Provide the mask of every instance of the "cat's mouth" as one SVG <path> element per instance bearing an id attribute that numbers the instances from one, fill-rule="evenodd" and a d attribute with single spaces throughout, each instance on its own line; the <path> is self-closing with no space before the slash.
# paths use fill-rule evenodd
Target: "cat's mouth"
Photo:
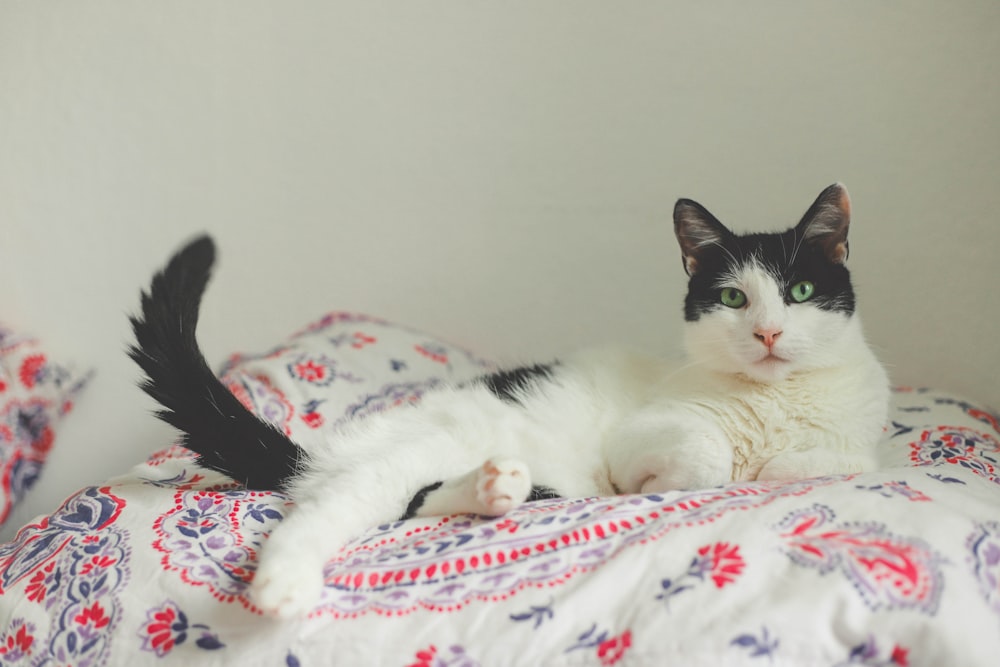
<path id="1" fill-rule="evenodd" d="M 774 352 L 769 352 L 768 354 L 760 359 L 755 363 L 760 364 L 780 364 L 789 363 L 790 360 L 782 357 L 773 353 Z"/>

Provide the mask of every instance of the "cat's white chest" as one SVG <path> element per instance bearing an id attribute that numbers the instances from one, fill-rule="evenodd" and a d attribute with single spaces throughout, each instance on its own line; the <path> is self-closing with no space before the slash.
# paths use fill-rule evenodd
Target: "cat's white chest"
<path id="1" fill-rule="evenodd" d="M 834 456 L 838 453 L 848 454 L 874 445 L 881 433 L 885 418 L 884 376 L 877 365 L 862 364 L 856 367 L 839 368 L 792 377 L 776 384 L 761 384 L 734 378 L 721 379 L 717 390 L 691 401 L 691 408 L 701 417 L 712 420 L 724 434 L 733 450 L 732 480 L 754 480 L 766 464 L 778 454 L 820 449 Z"/>

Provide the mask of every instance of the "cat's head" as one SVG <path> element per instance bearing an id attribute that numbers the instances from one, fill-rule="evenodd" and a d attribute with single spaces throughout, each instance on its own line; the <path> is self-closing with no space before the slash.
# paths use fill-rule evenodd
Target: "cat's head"
<path id="1" fill-rule="evenodd" d="M 845 186 L 834 184 L 823 191 L 795 227 L 781 233 L 735 235 L 700 204 L 683 198 L 677 202 L 674 212 L 675 230 L 690 281 L 685 303 L 686 343 L 691 360 L 720 372 L 743 375 L 759 382 L 779 382 L 795 372 L 838 365 L 859 329 L 854 317 L 855 299 L 847 267 L 850 202 Z"/>

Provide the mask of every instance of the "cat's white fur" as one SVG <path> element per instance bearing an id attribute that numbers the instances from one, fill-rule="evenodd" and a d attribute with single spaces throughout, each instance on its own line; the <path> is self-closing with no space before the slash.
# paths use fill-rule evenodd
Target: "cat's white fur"
<path id="1" fill-rule="evenodd" d="M 721 308 L 686 325 L 687 360 L 676 364 L 619 350 L 588 351 L 564 362 L 541 390 L 524 392 L 521 405 L 498 400 L 484 385 L 454 388 L 428 395 L 419 407 L 401 408 L 350 425 L 334 439 L 310 448 L 311 464 L 288 490 L 297 505 L 275 529 L 263 547 L 251 591 L 253 602 L 266 612 L 287 617 L 309 612 L 323 591 L 323 565 L 347 543 L 370 527 L 397 517 L 409 499 L 432 480 L 446 480 L 442 487 L 427 497 L 422 516 L 465 511 L 498 516 L 525 500 L 534 480 L 572 497 L 699 488 L 737 480 L 780 480 L 874 469 L 873 447 L 880 438 L 887 415 L 888 385 L 886 373 L 864 341 L 858 317 L 805 304 L 787 305 L 777 279 L 752 259 L 724 277 L 722 286 L 740 288 L 749 299 L 744 309 Z"/>

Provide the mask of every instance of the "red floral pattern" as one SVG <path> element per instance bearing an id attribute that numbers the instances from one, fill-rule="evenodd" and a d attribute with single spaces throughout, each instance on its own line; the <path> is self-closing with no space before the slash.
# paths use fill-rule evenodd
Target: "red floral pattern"
<path id="1" fill-rule="evenodd" d="M 33 625 L 27 623 L 22 619 L 14 619 L 10 626 L 6 635 L 0 636 L 0 658 L 11 664 L 31 656 L 35 640 L 33 633 Z"/>
<path id="2" fill-rule="evenodd" d="M 627 630 L 619 636 L 610 638 L 597 645 L 597 656 L 602 666 L 609 666 L 617 664 L 625 655 L 632 644 L 632 634 L 630 630 Z"/>
<path id="3" fill-rule="evenodd" d="M 682 655 L 701 656 L 717 665 L 803 664 L 802 656 L 823 656 L 822 664 L 897 666 L 928 663 L 923 646 L 955 656 L 956 664 L 991 664 L 1000 647 L 992 625 L 1000 616 L 1000 542 L 995 485 L 985 481 L 995 452 L 989 411 L 927 392 L 898 394 L 882 472 L 785 483 L 744 483 L 697 491 L 609 498 L 554 500 L 529 504 L 500 519 L 462 516 L 395 522 L 370 529 L 328 564 L 322 606 L 304 624 L 260 619 L 246 594 L 258 549 L 289 506 L 286 497 L 237 489 L 230 480 L 196 467 L 188 451 L 171 447 L 107 487 L 87 489 L 0 548 L 0 664 L 125 665 L 143 663 L 313 665 L 337 659 L 423 667 L 471 667 L 505 651 L 524 664 L 666 664 Z M 370 319 L 338 313 L 259 357 L 237 356 L 226 378 L 262 415 L 271 408 L 292 436 L 333 428 L 347 413 L 357 416 L 417 400 L 423 391 L 483 368 L 464 352 Z M 315 373 L 324 355 L 361 383 Z M 0 404 L 22 388 L 19 363 L 0 389 Z M 849 610 L 855 622 L 830 633 L 830 609 Z M 36 369 L 28 374 L 37 389 L 49 387 L 51 376 Z M 269 389 L 257 396 L 241 383 L 245 377 Z M 0 419 L 0 438 L 12 438 L 16 425 Z M 305 364 L 302 379 L 288 373 L 291 362 Z"/>
<path id="4" fill-rule="evenodd" d="M 902 538 L 891 534 L 884 525 L 874 522 L 836 524 L 834 511 L 823 504 L 792 512 L 778 527 L 786 544 L 786 552 L 797 563 L 816 568 L 822 572 L 839 571 L 852 582 L 864 601 L 873 609 L 890 608 L 908 608 L 931 614 L 936 611 L 943 584 L 941 565 L 945 559 L 937 553 L 923 540 Z"/>
<path id="5" fill-rule="evenodd" d="M 73 408 L 72 397 L 82 389 L 86 380 L 62 365 L 52 362 L 34 339 L 18 336 L 0 325 L 0 525 L 4 522 L 12 509 L 36 481 L 55 439 L 54 424 Z"/>
<path id="6" fill-rule="evenodd" d="M 722 588 L 727 584 L 731 583 L 742 573 L 746 563 L 740 554 L 738 545 L 731 545 L 725 542 L 720 542 L 713 545 L 702 546 L 698 551 L 700 557 L 710 557 L 710 575 L 717 588 Z"/>

